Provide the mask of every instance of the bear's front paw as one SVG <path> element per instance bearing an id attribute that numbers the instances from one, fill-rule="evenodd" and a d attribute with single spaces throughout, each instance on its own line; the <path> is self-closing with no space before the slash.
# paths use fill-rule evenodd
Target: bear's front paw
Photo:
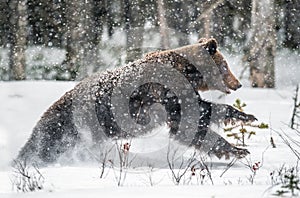
<path id="1" fill-rule="evenodd" d="M 246 156 L 251 153 L 246 149 L 239 148 L 231 146 L 230 147 L 230 148 L 223 147 L 219 147 L 215 149 L 213 149 L 213 152 L 216 157 L 220 159 L 224 156 L 226 160 L 230 159 L 232 157 L 237 157 L 235 158 L 240 159 L 246 157 Z"/>
<path id="2" fill-rule="evenodd" d="M 257 118 L 253 115 L 249 114 L 245 114 L 242 118 L 241 121 L 242 121 L 246 123 L 257 121 Z"/>
<path id="3" fill-rule="evenodd" d="M 231 124 L 234 125 L 238 122 L 247 123 L 245 124 L 250 123 L 251 123 L 255 121 L 257 121 L 257 119 L 254 115 L 248 114 L 241 112 L 240 113 L 240 114 L 234 117 L 225 119 L 224 122 L 225 125 Z"/>
<path id="4" fill-rule="evenodd" d="M 245 157 L 249 154 L 251 153 L 246 149 L 234 147 L 231 152 L 236 158 L 240 159 Z"/>

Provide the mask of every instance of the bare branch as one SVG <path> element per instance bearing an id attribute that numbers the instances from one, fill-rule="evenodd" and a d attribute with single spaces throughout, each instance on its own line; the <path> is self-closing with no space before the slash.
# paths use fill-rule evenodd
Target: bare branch
<path id="1" fill-rule="evenodd" d="M 237 158 L 233 158 L 231 162 L 227 164 L 227 166 L 220 176 L 221 177 L 234 165 L 237 160 Z"/>
<path id="2" fill-rule="evenodd" d="M 205 161 L 203 156 L 200 156 L 200 158 L 201 166 L 204 167 L 204 168 L 207 172 L 207 174 L 212 184 L 213 186 L 214 184 L 213 179 L 212 178 L 210 169 L 208 167 L 206 162 Z"/>
<path id="3" fill-rule="evenodd" d="M 300 161 L 300 152 L 298 151 L 300 148 L 300 144 L 288 135 L 283 131 L 281 129 L 281 131 L 284 135 L 284 136 L 279 132 L 273 129 L 272 129 L 273 131 L 279 135 L 279 136 L 283 141 L 290 149 Z M 293 146 L 291 143 L 291 142 L 295 144 Z M 293 148 L 296 147 L 295 146 L 299 148 L 297 149 Z"/>
<path id="4" fill-rule="evenodd" d="M 12 178 L 11 181 L 13 188 L 16 187 L 17 191 L 28 192 L 36 191 L 39 190 L 43 189 L 44 180 L 45 180 L 44 176 L 41 173 L 36 164 L 31 167 L 28 166 L 26 160 L 22 161 L 14 160 L 13 171 L 15 173 L 14 177 L 14 181 Z"/>
<path id="5" fill-rule="evenodd" d="M 177 173 L 175 173 L 175 167 L 174 162 L 175 164 L 176 159 L 175 159 L 178 148 L 175 149 L 172 154 L 172 158 L 170 160 L 170 151 L 171 153 L 170 146 L 170 141 L 169 143 L 167 153 L 167 162 L 172 174 L 172 178 L 176 185 L 178 185 L 183 177 L 192 166 L 191 165 L 195 162 L 196 158 L 195 159 L 196 153 L 196 151 L 193 152 L 193 153 L 187 161 L 185 161 L 183 156 L 181 156 L 181 160 L 179 165 Z"/>

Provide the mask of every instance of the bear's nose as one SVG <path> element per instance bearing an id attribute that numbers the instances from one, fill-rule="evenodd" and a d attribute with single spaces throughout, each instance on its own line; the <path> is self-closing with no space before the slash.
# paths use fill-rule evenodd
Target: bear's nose
<path id="1" fill-rule="evenodd" d="M 242 84 L 238 84 L 237 89 L 241 88 L 242 86 Z"/>

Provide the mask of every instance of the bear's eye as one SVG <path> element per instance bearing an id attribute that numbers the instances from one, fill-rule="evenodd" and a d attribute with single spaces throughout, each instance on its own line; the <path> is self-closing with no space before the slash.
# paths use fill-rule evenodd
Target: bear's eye
<path id="1" fill-rule="evenodd" d="M 222 63 L 221 65 L 221 69 L 222 71 L 220 72 L 224 73 L 228 73 L 228 68 L 226 64 Z"/>

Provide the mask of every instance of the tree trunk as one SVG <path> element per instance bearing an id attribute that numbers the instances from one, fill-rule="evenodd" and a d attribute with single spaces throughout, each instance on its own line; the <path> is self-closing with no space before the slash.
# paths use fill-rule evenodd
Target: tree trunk
<path id="1" fill-rule="evenodd" d="M 188 26 L 190 18 L 189 20 L 188 6 L 185 4 L 190 2 L 185 1 L 180 1 L 176 3 L 175 2 L 175 6 L 177 3 L 179 9 L 178 16 L 179 17 L 177 21 L 174 22 L 177 24 L 177 28 L 176 29 L 178 33 L 181 33 L 177 36 L 179 36 L 178 41 L 179 46 L 189 45 L 189 28 Z"/>
<path id="2" fill-rule="evenodd" d="M 142 53 L 143 36 L 145 19 L 144 16 L 143 10 L 144 10 L 141 4 L 142 0 L 124 0 L 125 25 L 126 37 L 126 54 L 127 52 L 126 62 L 130 62 L 135 60 L 141 57 Z"/>
<path id="3" fill-rule="evenodd" d="M 299 31 L 300 25 L 300 0 L 285 0 L 285 12 L 284 16 L 285 28 L 285 39 L 284 43 L 286 47 L 294 49 L 299 49 L 300 47 L 300 29 Z"/>
<path id="4" fill-rule="evenodd" d="M 25 67 L 26 61 L 25 63 L 26 58 L 25 57 L 27 30 L 26 31 L 27 21 L 27 0 L 18 0 L 20 1 L 11 0 L 9 3 L 11 9 L 10 14 L 10 34 L 9 38 L 10 42 L 9 67 L 10 71 L 10 77 L 9 75 L 10 80 L 24 80 L 26 77 L 25 71 L 26 65 Z"/>
<path id="5" fill-rule="evenodd" d="M 252 0 L 251 30 L 252 30 L 249 44 L 249 54 L 248 58 L 250 69 L 250 78 L 252 87 L 258 87 L 275 88 L 275 71 L 274 60 L 276 48 L 276 35 L 274 27 L 275 27 L 274 6 L 274 0 L 268 0 L 264 1 L 258 0 Z"/>
<path id="6" fill-rule="evenodd" d="M 204 35 L 205 38 L 209 38 L 211 35 L 211 20 L 212 16 L 211 18 L 211 13 L 208 13 L 204 15 L 203 18 Z"/>
<path id="7" fill-rule="evenodd" d="M 9 36 L 8 35 L 10 34 L 9 29 L 10 31 L 10 26 L 9 22 L 10 16 L 9 2 L 6 1 L 5 3 L 0 3 L 0 38 L 0 46 L 7 47 L 10 42 L 9 40 Z"/>
<path id="8" fill-rule="evenodd" d="M 70 80 L 80 80 L 85 77 L 89 74 L 93 72 L 93 68 L 96 67 L 97 61 L 97 48 L 98 40 L 94 38 L 97 36 L 98 31 L 92 31 L 96 28 L 92 10 L 93 8 L 92 1 L 80 0 L 75 0 L 71 1 L 66 1 L 66 16 L 67 20 L 66 43 L 66 58 L 63 64 L 65 65 L 70 74 Z"/>
<path id="9" fill-rule="evenodd" d="M 161 39 L 161 47 L 164 49 L 169 49 L 170 45 L 169 38 L 168 27 L 165 15 L 166 15 L 164 4 L 163 0 L 157 0 L 158 18 L 159 23 L 159 27 Z"/>
<path id="10" fill-rule="evenodd" d="M 211 32 L 212 26 L 211 28 L 212 20 L 212 13 L 218 6 L 224 2 L 224 0 L 213 0 L 215 1 L 211 1 L 204 3 L 202 3 L 198 6 L 200 6 L 201 14 L 197 17 L 196 21 L 197 21 L 202 24 L 203 28 L 202 29 L 204 30 L 200 31 L 199 39 L 200 38 L 204 37 L 207 38 L 211 37 Z"/>

